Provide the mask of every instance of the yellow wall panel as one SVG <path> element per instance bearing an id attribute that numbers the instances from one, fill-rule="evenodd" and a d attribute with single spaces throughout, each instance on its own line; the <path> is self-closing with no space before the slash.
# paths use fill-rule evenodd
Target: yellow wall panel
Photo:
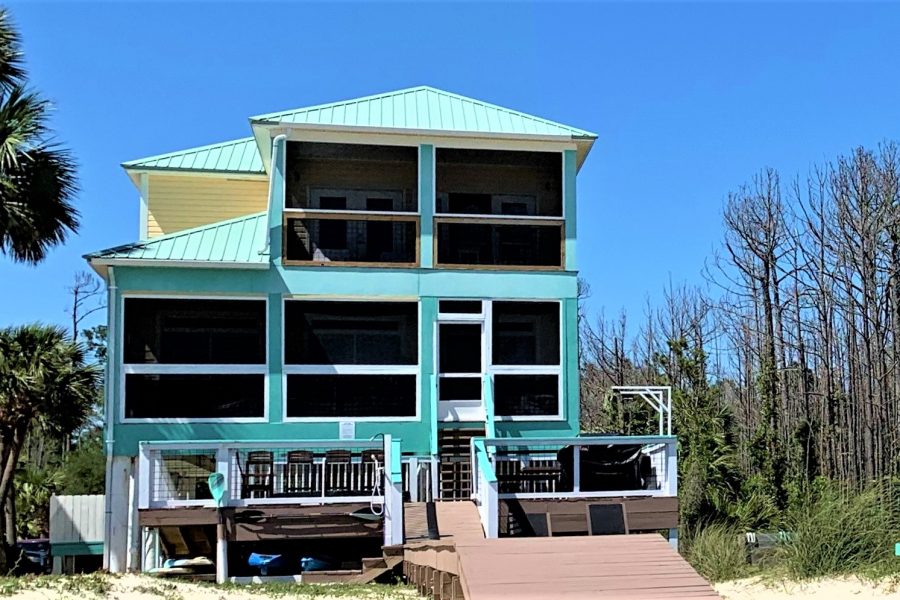
<path id="1" fill-rule="evenodd" d="M 268 181 L 264 179 L 230 179 L 223 177 L 201 176 L 170 176 L 150 174 L 148 184 L 148 238 L 179 231 L 263 211 L 267 209 Z"/>

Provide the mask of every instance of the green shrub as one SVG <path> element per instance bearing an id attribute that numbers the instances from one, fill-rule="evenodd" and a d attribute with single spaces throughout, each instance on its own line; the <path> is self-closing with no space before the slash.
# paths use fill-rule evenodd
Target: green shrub
<path id="1" fill-rule="evenodd" d="M 796 498 L 784 515 L 784 528 L 788 532 L 786 541 L 778 546 L 774 555 L 779 565 L 789 577 L 804 579 L 840 574 L 885 575 L 900 571 L 900 563 L 894 555 L 894 543 L 900 541 L 900 525 L 895 494 L 891 485 L 876 485 L 862 492 L 857 492 L 835 483 L 820 483 L 806 495 Z"/>
<path id="2" fill-rule="evenodd" d="M 741 578 L 749 575 L 749 568 L 743 534 L 737 527 L 716 523 L 700 527 L 694 532 L 688 535 L 684 541 L 684 552 L 687 559 L 698 572 L 712 582 Z"/>

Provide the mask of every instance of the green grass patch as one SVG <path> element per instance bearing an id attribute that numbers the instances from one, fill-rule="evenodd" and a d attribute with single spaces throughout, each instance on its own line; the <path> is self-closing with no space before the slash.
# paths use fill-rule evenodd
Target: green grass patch
<path id="1" fill-rule="evenodd" d="M 739 528 L 728 525 L 715 523 L 706 526 L 685 537 L 683 550 L 685 557 L 702 576 L 713 582 L 743 578 L 752 575 L 752 569 L 748 563 L 744 536 Z"/>

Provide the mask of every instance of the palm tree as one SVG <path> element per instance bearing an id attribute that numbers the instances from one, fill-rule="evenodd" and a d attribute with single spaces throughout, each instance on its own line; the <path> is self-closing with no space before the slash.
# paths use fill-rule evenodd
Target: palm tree
<path id="1" fill-rule="evenodd" d="M 0 251 L 17 261 L 35 264 L 42 260 L 50 248 L 64 241 L 69 232 L 76 232 L 78 225 L 78 213 L 71 203 L 76 191 L 75 164 L 69 152 L 52 142 L 46 123 L 50 105 L 36 93 L 27 89 L 20 38 L 6 9 L 0 9 Z"/>
<path id="2" fill-rule="evenodd" d="M 15 543 L 14 494 L 13 482 L 21 451 L 30 430 L 36 426 L 55 436 L 68 436 L 88 419 L 99 388 L 100 374 L 98 367 L 87 363 L 84 347 L 72 341 L 62 327 L 34 324 L 0 329 L 0 506 L 5 507 L 13 525 L 0 518 L 0 544 L 5 540 L 7 547 Z M 7 551 L 0 553 L 0 571 L 4 568 Z"/>

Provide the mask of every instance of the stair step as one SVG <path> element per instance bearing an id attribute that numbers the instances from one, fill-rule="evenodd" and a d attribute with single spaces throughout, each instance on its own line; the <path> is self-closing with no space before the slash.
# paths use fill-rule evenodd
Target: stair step
<path id="1" fill-rule="evenodd" d="M 378 557 L 374 558 L 362 558 L 362 571 L 364 572 L 368 571 L 372 569 L 382 569 L 387 568 L 387 564 L 384 557 Z"/>

